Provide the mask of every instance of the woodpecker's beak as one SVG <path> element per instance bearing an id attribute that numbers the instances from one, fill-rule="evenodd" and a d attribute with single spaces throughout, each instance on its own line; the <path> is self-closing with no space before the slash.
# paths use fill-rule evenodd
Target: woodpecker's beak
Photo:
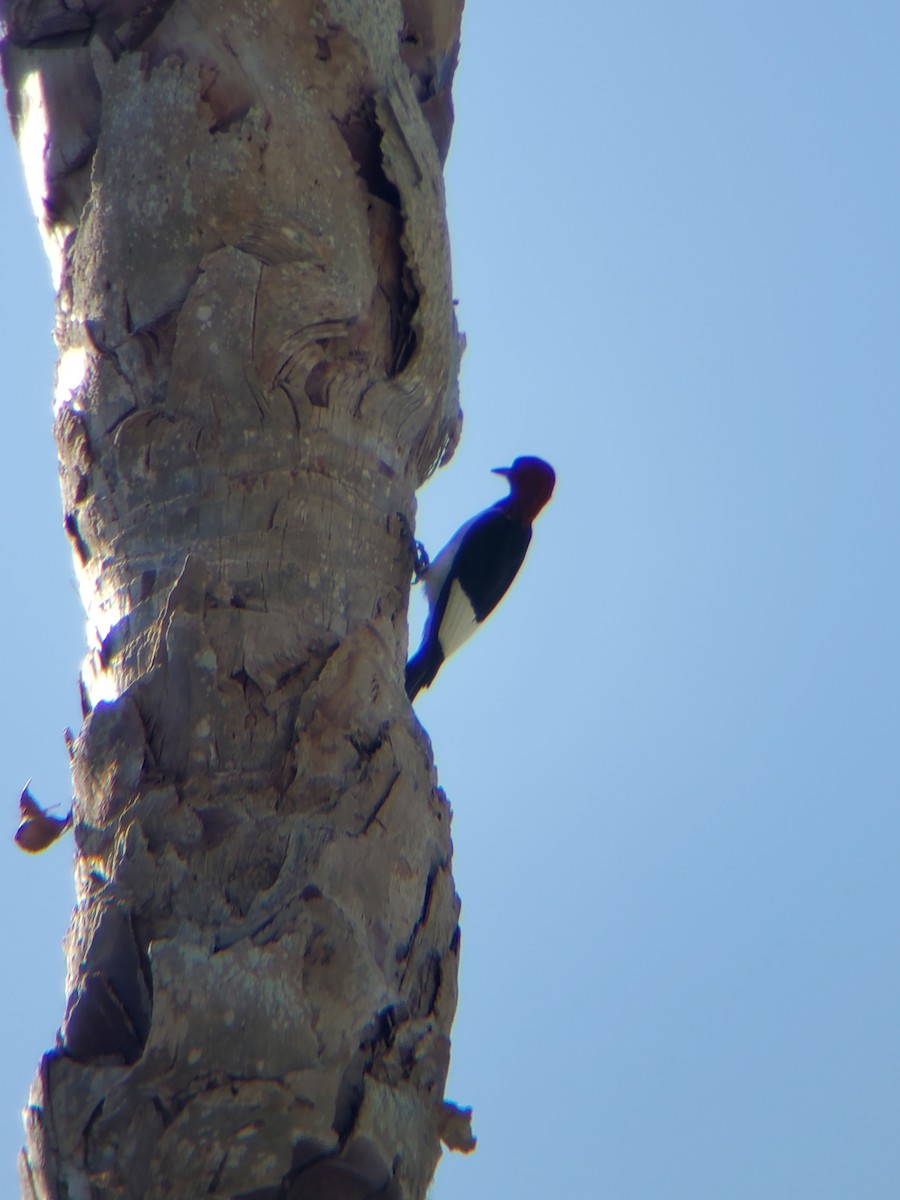
<path id="1" fill-rule="evenodd" d="M 511 472 L 512 468 L 493 468 L 491 472 L 508 478 Z"/>

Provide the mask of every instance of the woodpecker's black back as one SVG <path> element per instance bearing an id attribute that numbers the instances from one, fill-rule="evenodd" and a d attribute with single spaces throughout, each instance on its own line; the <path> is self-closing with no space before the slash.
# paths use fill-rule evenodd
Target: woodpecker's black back
<path id="1" fill-rule="evenodd" d="M 532 536 L 531 528 L 510 517 L 501 505 L 487 510 L 467 530 L 434 604 L 420 649 L 406 666 L 406 690 L 410 700 L 423 688 L 430 686 L 446 656 L 440 635 L 455 584 L 461 589 L 473 612 L 476 622 L 480 623 L 492 612 L 511 585 L 523 562 Z M 446 653 L 452 653 L 453 646 L 447 648 Z"/>
<path id="2" fill-rule="evenodd" d="M 510 586 L 523 561 L 532 536 L 532 529 L 511 518 L 501 505 L 486 511 L 469 530 L 461 545 L 454 561 L 454 575 L 471 601 L 478 622 L 483 621 L 497 605 Z M 447 580 L 441 591 L 446 605 Z"/>

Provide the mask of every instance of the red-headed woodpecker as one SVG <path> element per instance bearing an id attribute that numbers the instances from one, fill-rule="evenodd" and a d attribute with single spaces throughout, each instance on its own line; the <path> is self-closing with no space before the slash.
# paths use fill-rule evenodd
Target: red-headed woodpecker
<path id="1" fill-rule="evenodd" d="M 509 468 L 496 468 L 495 472 L 509 479 L 510 495 L 464 524 L 431 564 L 421 571 L 430 611 L 420 648 L 406 666 L 406 690 L 410 700 L 432 683 L 443 662 L 469 638 L 505 595 L 523 562 L 532 534 L 532 522 L 551 497 L 556 477 L 550 465 L 538 457 L 518 457 Z"/>

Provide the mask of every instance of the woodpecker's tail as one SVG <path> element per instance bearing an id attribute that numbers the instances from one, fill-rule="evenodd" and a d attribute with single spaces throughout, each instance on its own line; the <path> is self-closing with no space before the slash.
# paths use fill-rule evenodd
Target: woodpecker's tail
<path id="1" fill-rule="evenodd" d="M 419 691 L 430 686 L 444 661 L 444 657 L 439 644 L 436 640 L 433 644 L 424 643 L 419 650 L 407 664 L 405 679 L 406 691 L 410 701 L 414 700 Z"/>

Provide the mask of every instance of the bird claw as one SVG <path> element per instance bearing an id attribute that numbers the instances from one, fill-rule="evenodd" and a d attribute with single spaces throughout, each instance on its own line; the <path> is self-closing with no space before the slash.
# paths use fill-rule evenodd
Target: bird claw
<path id="1" fill-rule="evenodd" d="M 414 582 L 418 582 L 425 577 L 430 567 L 430 559 L 422 543 L 416 539 L 413 539 L 414 559 Z"/>
<path id="2" fill-rule="evenodd" d="M 429 557 L 422 543 L 414 538 L 411 527 L 407 518 L 401 511 L 397 514 L 401 527 L 402 535 L 407 542 L 413 559 L 413 582 L 417 583 L 422 580 L 429 570 L 430 564 Z"/>

